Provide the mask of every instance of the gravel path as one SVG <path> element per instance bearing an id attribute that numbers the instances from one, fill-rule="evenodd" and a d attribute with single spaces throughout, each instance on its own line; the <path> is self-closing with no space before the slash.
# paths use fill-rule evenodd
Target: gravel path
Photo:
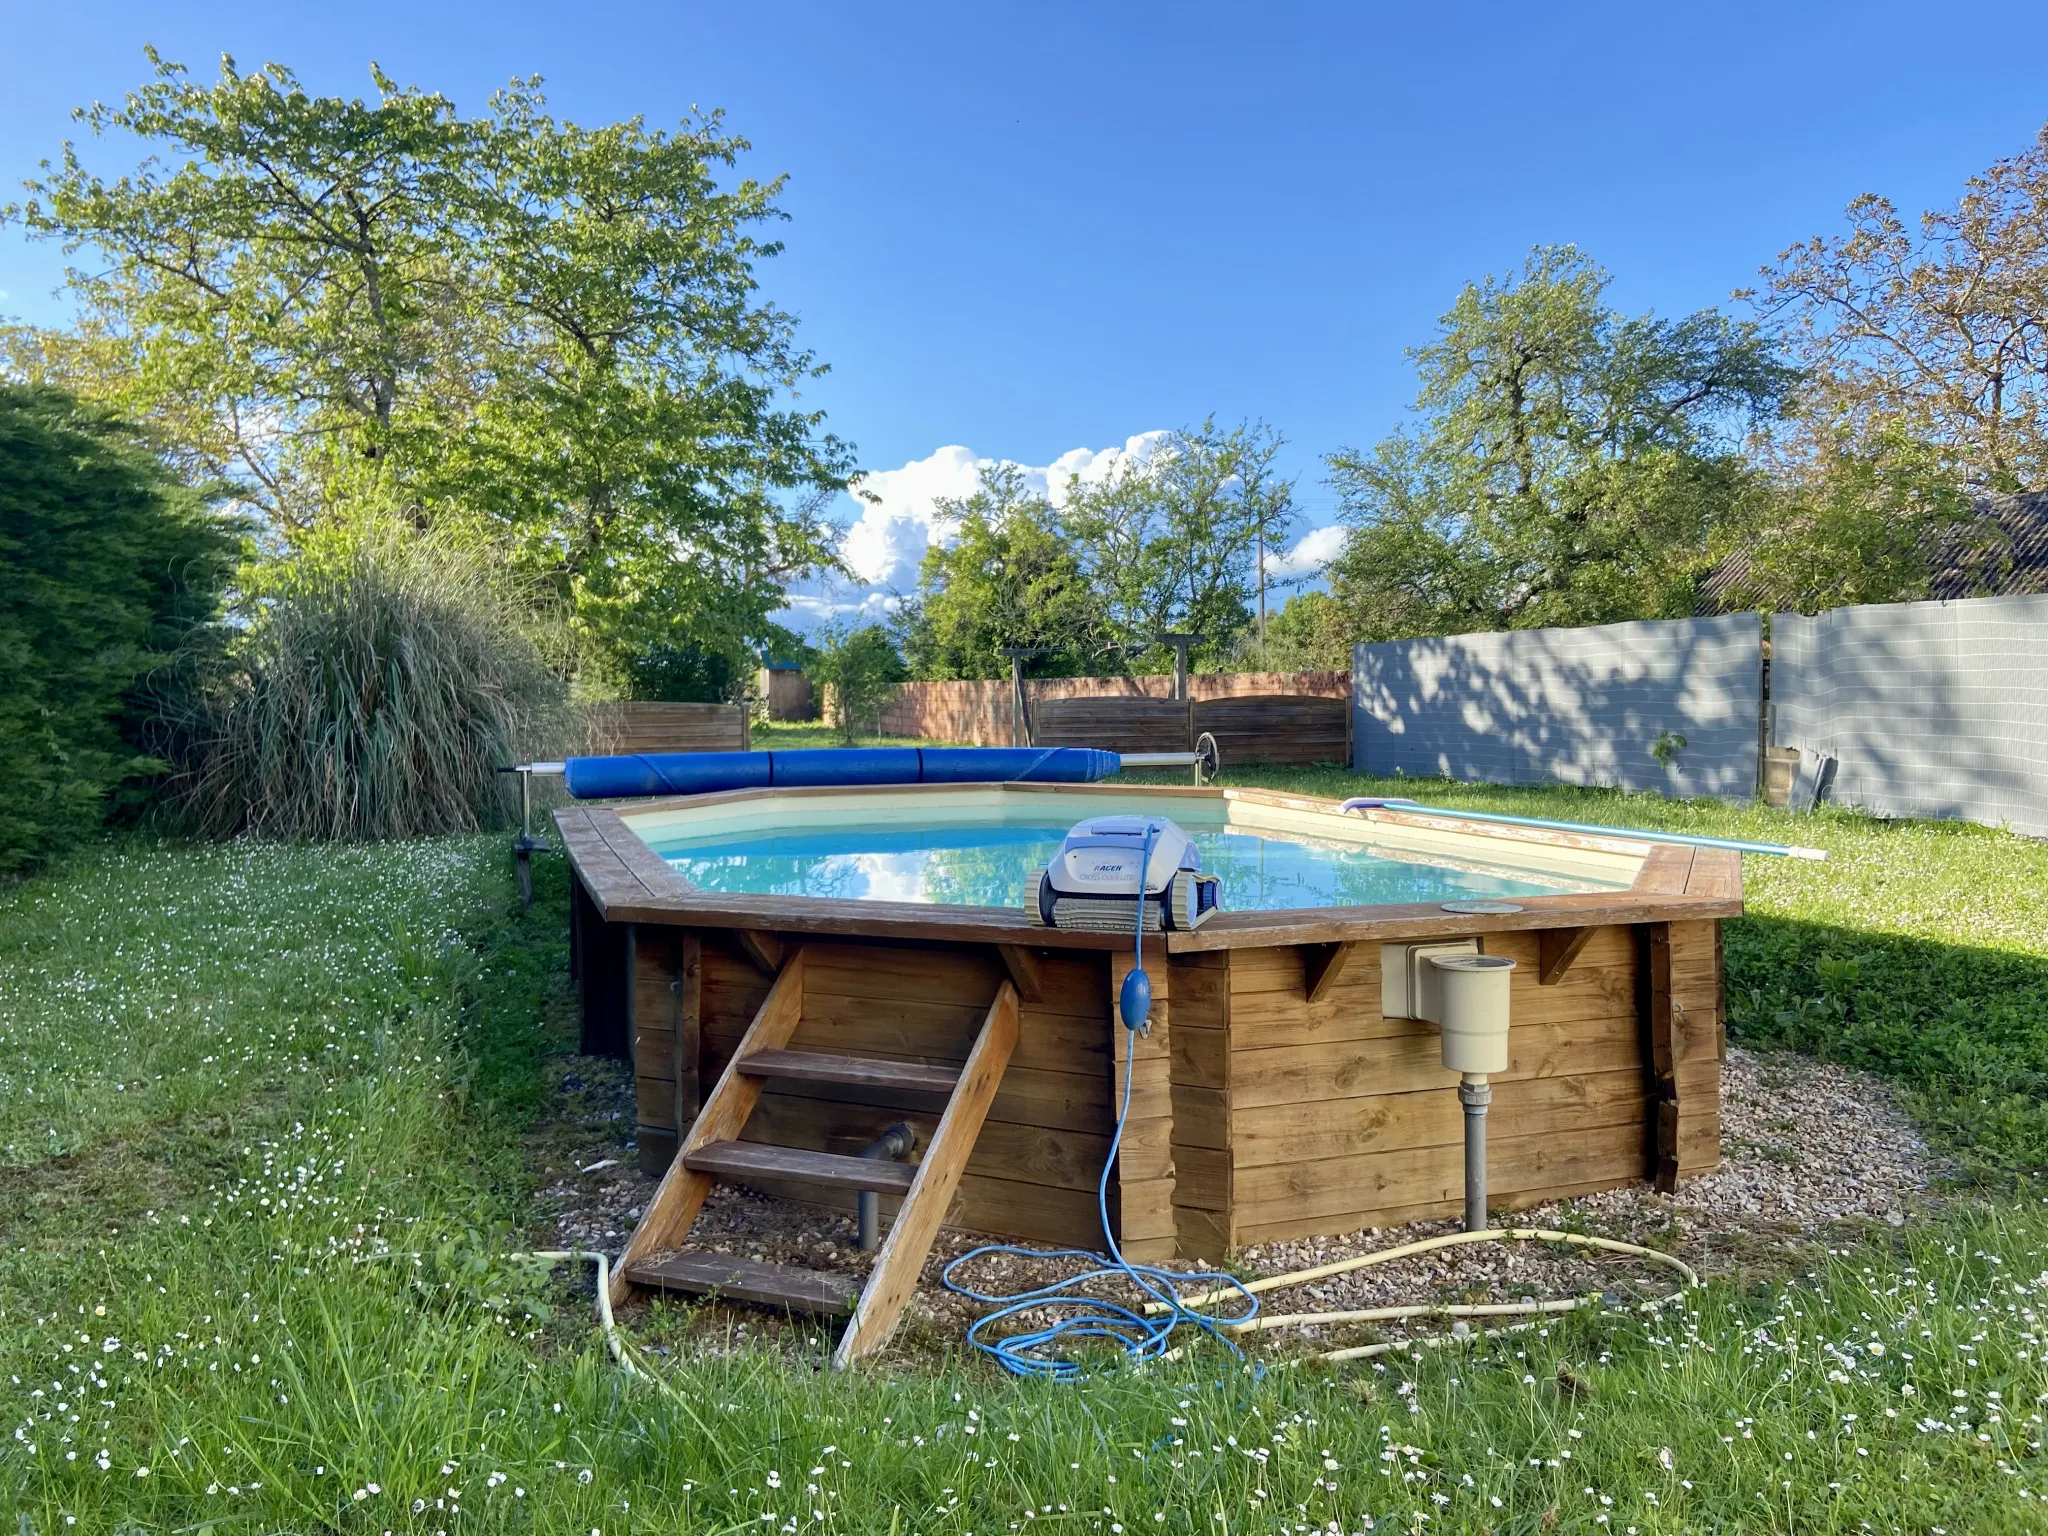
<path id="1" fill-rule="evenodd" d="M 1674 1253 L 1704 1273 L 1757 1274 L 1790 1270 L 1810 1244 L 1874 1221 L 1897 1227 L 1935 1200 L 1934 1185 L 1946 1174 L 1882 1079 L 1796 1055 L 1730 1051 L 1724 1070 L 1722 1162 L 1668 1197 L 1639 1184 L 1518 1213 L 1514 1222 L 1623 1238 Z M 1268 1293 L 1268 1314 L 1587 1293 L 1648 1297 L 1668 1289 L 1664 1271 L 1642 1261 L 1558 1251 L 1553 1244 L 1504 1243 L 1449 1250 Z M 608 1142 L 618 1111 L 601 1109 L 608 1092 L 631 1091 L 579 1062 L 568 1117 L 551 1140 L 556 1170 L 542 1197 L 557 1207 L 541 1236 L 548 1242 L 620 1248 L 655 1184 Z M 709 1199 L 690 1246 L 850 1274 L 865 1274 L 870 1258 L 857 1250 L 852 1216 L 829 1214 L 724 1187 Z M 1287 1273 L 1457 1229 L 1458 1222 L 1442 1222 L 1261 1245 L 1240 1252 L 1235 1268 L 1247 1277 Z M 946 1262 L 984 1239 L 947 1232 L 936 1246 L 901 1340 L 913 1356 L 957 1346 L 960 1333 L 983 1309 L 943 1290 L 937 1279 Z M 764 1339 L 810 1350 L 818 1335 L 756 1308 L 699 1307 L 688 1329 L 692 1348 L 750 1347 Z M 990 1292 L 1041 1286 L 1073 1270 L 1045 1261 L 993 1258 L 978 1261 L 968 1278 Z M 1390 1335 L 1342 1325 L 1276 1333 L 1259 1339 L 1261 1349 L 1332 1348 Z M 562 1152 L 579 1145 L 572 1170 L 559 1167 Z M 574 1120 L 592 1135 L 579 1144 Z M 1101 1291 L 1128 1300 L 1127 1287 Z"/>

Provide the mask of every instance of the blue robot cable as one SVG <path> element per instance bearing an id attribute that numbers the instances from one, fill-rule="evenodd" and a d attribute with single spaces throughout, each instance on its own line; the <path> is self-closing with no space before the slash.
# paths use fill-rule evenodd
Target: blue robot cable
<path id="1" fill-rule="evenodd" d="M 1136 1038 L 1148 1029 L 1152 987 L 1143 966 L 1146 875 L 1160 826 L 1148 824 L 1139 868 L 1134 966 L 1120 989 L 1117 1011 L 1126 1031 L 1124 1086 L 1113 1138 L 1098 1185 L 1098 1207 L 1108 1256 L 1082 1249 L 1036 1250 L 1013 1245 L 984 1245 L 948 1263 L 941 1278 L 948 1290 L 997 1309 L 979 1318 L 967 1331 L 967 1340 L 1015 1375 L 1070 1380 L 1086 1374 L 1080 1363 L 1061 1351 L 1073 1339 L 1102 1338 L 1116 1341 L 1130 1360 L 1144 1363 L 1169 1353 L 1173 1331 L 1184 1321 L 1219 1339 L 1242 1359 L 1242 1351 L 1223 1329 L 1255 1318 L 1260 1302 L 1236 1277 L 1220 1272 L 1181 1272 L 1126 1260 L 1115 1239 L 1107 1211 L 1107 1187 L 1124 1135 L 1130 1108 Z M 1094 1267 L 1037 1289 L 1006 1293 L 983 1292 L 955 1279 L 955 1271 L 979 1258 L 998 1254 L 1037 1259 L 1078 1259 L 1094 1261 Z M 1126 1278 L 1164 1311 L 1151 1315 L 1100 1298 L 1076 1294 L 1068 1288 L 1110 1276 Z M 1206 1290 L 1235 1289 L 1245 1300 L 1241 1313 L 1219 1316 L 1190 1310 L 1180 1301 L 1184 1285 Z M 1066 1314 L 1046 1326 L 997 1337 L 991 1331 L 1008 1319 L 1042 1308 Z"/>

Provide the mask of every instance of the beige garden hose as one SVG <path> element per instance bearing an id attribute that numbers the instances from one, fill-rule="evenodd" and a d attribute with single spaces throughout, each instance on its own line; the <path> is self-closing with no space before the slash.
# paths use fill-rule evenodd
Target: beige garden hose
<path id="1" fill-rule="evenodd" d="M 596 1312 L 601 1331 L 613 1360 L 625 1377 L 650 1384 L 696 1420 L 696 1414 L 677 1389 L 659 1374 L 634 1359 L 632 1351 L 616 1324 L 610 1298 L 610 1261 L 604 1253 L 593 1250 L 541 1250 L 512 1256 L 553 1263 L 584 1261 L 592 1263 L 596 1270 Z"/>
<path id="2" fill-rule="evenodd" d="M 1257 1293 L 1281 1289 L 1421 1254 L 1483 1242 L 1518 1241 L 1555 1242 L 1649 1260 L 1676 1273 L 1682 1282 L 1672 1293 L 1637 1304 L 1638 1310 L 1655 1310 L 1700 1283 L 1696 1271 L 1675 1256 L 1647 1247 L 1614 1239 L 1553 1230 L 1509 1227 L 1445 1234 L 1285 1274 L 1245 1282 L 1242 1290 Z M 1597 1295 L 1527 1302 L 1405 1305 L 1333 1312 L 1257 1316 L 1244 1322 L 1217 1325 L 1234 1335 L 1282 1328 L 1404 1320 L 1419 1317 L 1455 1319 L 1540 1316 L 1566 1313 L 1597 1304 Z M 1520 1331 L 1534 1325 L 1530 1321 L 1504 1327 L 1422 1336 L 1326 1352 L 1315 1358 L 1333 1362 L 1362 1359 L 1415 1347 L 1439 1347 L 1488 1335 Z M 1234 1286 L 1187 1297 L 1181 1304 L 1189 1309 L 1242 1295 Z M 1147 1305 L 1148 1314 L 1168 1310 L 1161 1303 Z"/>
<path id="3" fill-rule="evenodd" d="M 592 1250 L 541 1250 L 509 1256 L 513 1258 L 558 1263 L 585 1261 L 594 1264 L 596 1271 L 596 1312 L 601 1331 L 610 1354 L 621 1372 L 630 1377 L 646 1376 L 650 1379 L 659 1380 L 642 1371 L 631 1358 L 616 1325 L 610 1300 L 609 1259 L 604 1253 Z"/>
<path id="4" fill-rule="evenodd" d="M 610 1299 L 610 1259 L 600 1251 L 563 1249 L 530 1251 L 506 1255 L 510 1260 L 529 1260 L 557 1264 L 581 1261 L 591 1263 L 596 1269 L 596 1316 L 608 1352 L 623 1376 L 648 1383 L 680 1405 L 688 1407 L 675 1388 L 659 1375 L 635 1360 L 631 1349 L 616 1323 Z M 361 1256 L 357 1262 L 412 1258 L 417 1260 L 421 1255 L 395 1251 Z"/>

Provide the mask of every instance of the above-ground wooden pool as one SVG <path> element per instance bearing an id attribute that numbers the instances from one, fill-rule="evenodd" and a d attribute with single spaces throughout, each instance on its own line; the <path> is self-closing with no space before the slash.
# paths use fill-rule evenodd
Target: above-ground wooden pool
<path id="1" fill-rule="evenodd" d="M 1207 868 L 1225 867 L 1225 911 L 1194 931 L 1147 936 L 1154 1027 L 1136 1043 L 1129 1121 L 1108 1209 L 1130 1258 L 1217 1258 L 1243 1245 L 1451 1215 L 1463 1208 L 1463 1122 L 1455 1074 L 1442 1068 L 1435 1024 L 1382 1015 L 1382 944 L 1472 937 L 1486 954 L 1513 957 L 1509 1071 L 1496 1075 L 1489 1148 L 1492 1201 L 1507 1209 L 1650 1178 L 1667 1188 L 1717 1162 L 1723 1010 L 1719 920 L 1741 912 L 1740 855 L 1628 838 L 1499 825 L 1392 807 L 1339 816 L 1335 802 L 1246 789 L 1008 785 L 746 790 L 558 811 L 555 818 L 574 870 L 571 943 L 584 1006 L 585 1048 L 632 1061 L 642 1166 L 661 1172 L 785 969 L 790 1047 L 957 1069 L 1008 982 L 1018 997 L 1015 1043 L 945 1216 L 952 1225 L 1029 1243 L 1100 1247 L 1097 1189 L 1122 1089 L 1123 1039 L 1113 1003 L 1132 956 L 1130 937 L 1044 928 L 1016 895 L 1016 872 L 1038 859 L 1047 831 L 1111 811 L 1166 813 L 1196 836 Z M 852 1153 L 904 1119 L 927 1147 L 945 1095 L 778 1079 L 732 1135 L 785 1147 Z M 745 1180 L 771 1192 L 852 1204 L 852 1192 L 800 1188 L 766 1175 Z M 1520 910 L 1461 914 L 1444 902 L 1472 896 Z"/>

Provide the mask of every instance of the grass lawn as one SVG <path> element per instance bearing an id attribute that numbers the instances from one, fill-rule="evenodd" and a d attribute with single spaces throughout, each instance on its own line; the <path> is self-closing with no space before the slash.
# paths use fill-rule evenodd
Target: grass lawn
<path id="1" fill-rule="evenodd" d="M 1996 1187 L 1937 1220 L 1807 1256 L 1782 1283 L 1747 1290 L 1716 1282 L 1659 1320 L 1593 1313 L 1454 1353 L 1245 1377 L 1208 1349 L 1168 1369 L 1062 1385 L 1010 1382 L 978 1362 L 841 1379 L 761 1352 L 661 1362 L 676 1399 L 620 1377 L 589 1330 L 587 1288 L 508 1259 L 535 1218 L 524 1148 L 551 1103 L 542 1068 L 574 1047 L 565 974 L 562 862 L 542 859 L 536 909 L 518 914 L 502 839 L 357 848 L 111 846 L 0 897 L 0 1519 L 21 1531 L 1057 1532 L 2041 1530 L 2048 1211 L 2029 1190 L 2048 1131 L 2048 849 L 1992 833 L 1543 792 L 1406 784 L 1425 801 L 1817 842 L 1836 855 L 1826 866 L 1748 860 L 1752 915 L 1730 929 L 1731 997 L 1739 1036 L 1824 1051 L 1900 1078 L 1944 1141 Z M 1328 793 L 1372 792 L 1367 782 L 1335 773 L 1267 776 Z"/>

